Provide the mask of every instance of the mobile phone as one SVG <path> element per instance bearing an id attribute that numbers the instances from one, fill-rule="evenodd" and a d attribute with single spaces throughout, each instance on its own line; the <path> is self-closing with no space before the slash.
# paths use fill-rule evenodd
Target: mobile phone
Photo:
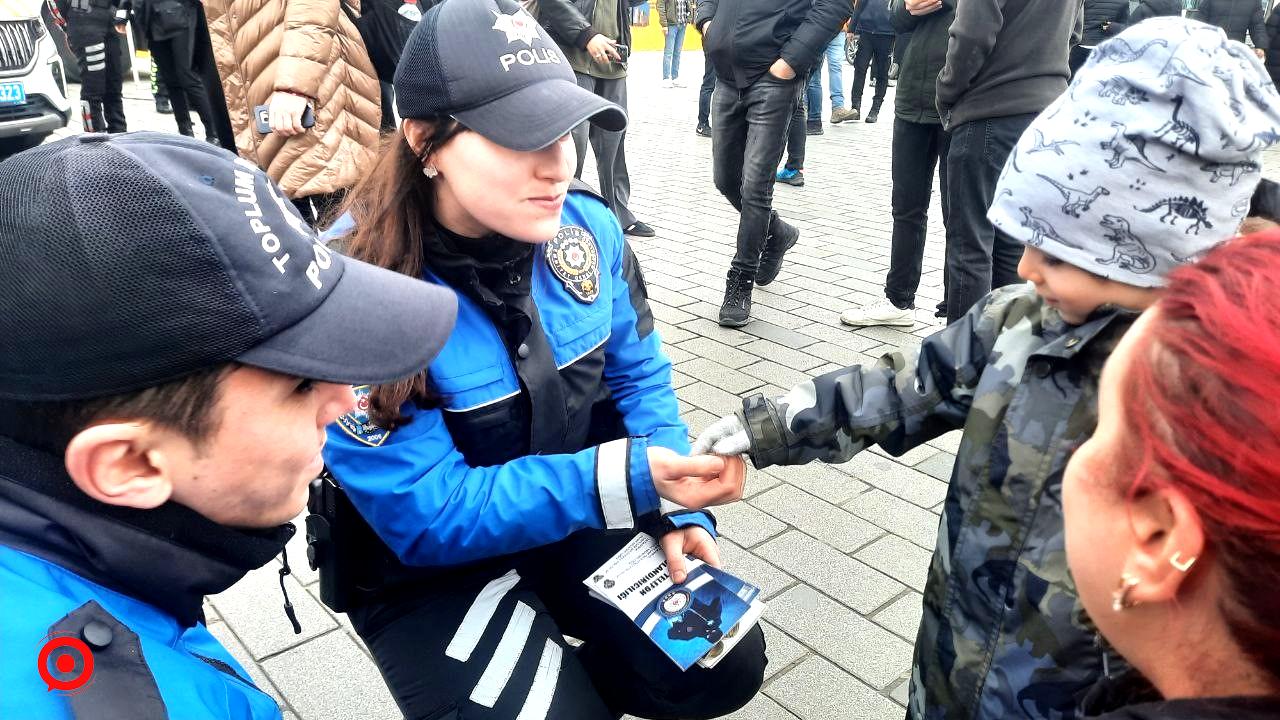
<path id="1" fill-rule="evenodd" d="M 254 114 L 256 129 L 261 134 L 270 134 L 272 131 L 269 120 L 268 105 L 259 105 L 254 108 Z M 305 109 L 301 119 L 302 127 L 307 128 L 314 126 L 315 122 L 314 113 L 312 107 L 308 104 Z"/>
<path id="2" fill-rule="evenodd" d="M 629 59 L 630 50 L 629 46 L 622 44 L 615 44 L 614 49 L 618 52 L 622 59 L 621 62 L 625 62 Z"/>

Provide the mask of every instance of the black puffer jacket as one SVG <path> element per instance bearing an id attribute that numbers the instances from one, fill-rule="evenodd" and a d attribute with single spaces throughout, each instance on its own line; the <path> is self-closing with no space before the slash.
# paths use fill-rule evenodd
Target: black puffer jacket
<path id="1" fill-rule="evenodd" d="M 905 121 L 922 124 L 941 124 L 941 119 L 937 110 L 936 91 L 937 79 L 946 61 L 950 27 L 955 16 L 955 0 L 942 0 L 941 10 L 931 14 L 920 16 L 911 15 L 905 8 L 905 0 L 894 0 L 890 10 L 890 19 L 899 36 L 899 43 L 904 34 L 911 34 L 903 54 L 895 99 L 895 116 Z"/>
<path id="2" fill-rule="evenodd" d="M 1128 0 L 1085 0 L 1084 6 L 1083 35 L 1080 44 L 1087 47 L 1092 47 L 1103 41 L 1108 35 L 1104 28 L 1110 29 L 1109 23 L 1121 22 L 1128 14 Z"/>
<path id="3" fill-rule="evenodd" d="M 798 77 L 804 77 L 852 13 L 852 0 L 700 0 L 696 7 L 695 25 L 703 35 L 703 45 L 715 68 L 719 80 L 737 88 L 748 87 L 765 74 L 776 60 L 783 59 L 794 69 Z M 713 20 L 709 32 L 705 23 Z"/>
<path id="4" fill-rule="evenodd" d="M 1221 27 L 1231 39 L 1243 42 L 1247 32 L 1255 47 L 1265 48 L 1269 45 L 1261 2 L 1257 0 L 1201 0 L 1197 10 L 1191 14 L 1191 18 Z"/>
<path id="5" fill-rule="evenodd" d="M 1122 22 L 1112 22 L 1107 33 L 1108 36 L 1113 36 L 1122 32 L 1129 27 L 1149 18 L 1167 16 L 1180 16 L 1182 9 L 1182 0 L 1141 0 Z"/>

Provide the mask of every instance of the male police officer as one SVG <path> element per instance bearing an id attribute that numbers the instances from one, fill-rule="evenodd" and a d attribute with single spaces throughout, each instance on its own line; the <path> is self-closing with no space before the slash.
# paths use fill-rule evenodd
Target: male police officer
<path id="1" fill-rule="evenodd" d="M 122 97 L 123 69 L 120 64 L 122 36 L 114 27 L 118 0 L 56 0 L 57 7 L 65 21 L 68 44 L 76 57 L 81 75 L 81 114 L 85 132 L 121 133 L 127 130 Z"/>
<path id="2" fill-rule="evenodd" d="M 263 171 L 225 151 L 178 135 L 81 135 L 31 150 L 0 163 L 0 368 L 0 639 L 0 717 L 279 718 L 279 710 L 202 624 L 201 598 L 225 589 L 280 552 L 307 497 L 308 483 L 320 470 L 325 426 L 353 407 L 352 383 L 386 383 L 420 372 L 438 351 L 452 327 L 457 302 L 449 291 L 339 256 L 322 246 Z"/>

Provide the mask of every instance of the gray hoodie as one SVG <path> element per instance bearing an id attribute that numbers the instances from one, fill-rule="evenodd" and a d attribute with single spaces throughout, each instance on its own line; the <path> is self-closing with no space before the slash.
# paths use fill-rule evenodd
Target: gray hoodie
<path id="1" fill-rule="evenodd" d="M 954 20 L 950 30 L 946 63 L 937 81 L 938 110 L 948 131 L 965 122 L 1040 112 L 1067 88 L 1069 48 L 1081 37 L 1083 16 L 1082 0 L 958 0 Z"/>

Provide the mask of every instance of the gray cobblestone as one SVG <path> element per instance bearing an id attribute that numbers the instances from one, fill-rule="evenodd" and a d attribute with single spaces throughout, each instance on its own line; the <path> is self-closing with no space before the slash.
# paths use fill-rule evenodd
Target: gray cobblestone
<path id="1" fill-rule="evenodd" d="M 772 466 L 763 471 L 830 503 L 838 505 L 867 490 L 867 485 L 830 465 L 818 461 L 798 466 Z M 769 393 L 765 393 L 767 397 L 775 395 Z"/>
<path id="2" fill-rule="evenodd" d="M 270 564 L 249 573 L 246 577 L 226 591 L 210 598 L 225 622 L 233 628 L 252 657 L 259 659 L 300 644 L 336 627 L 336 623 L 323 607 L 292 577 L 284 578 L 303 632 L 296 635 L 282 609 L 283 599 L 280 593 L 277 564 Z"/>
<path id="3" fill-rule="evenodd" d="M 750 504 L 787 524 L 804 529 L 806 533 L 834 547 L 842 552 L 850 552 L 868 543 L 882 533 L 880 529 L 844 510 L 789 485 L 784 484 L 750 500 Z"/>
<path id="4" fill-rule="evenodd" d="M 786 524 L 757 509 L 747 502 L 740 502 L 712 509 L 717 519 L 717 527 L 719 534 L 736 542 L 745 548 L 749 548 L 785 530 Z"/>
<path id="5" fill-rule="evenodd" d="M 931 550 L 927 550 L 896 535 L 887 534 L 855 553 L 855 557 L 881 572 L 918 591 L 923 591 L 931 558 Z"/>
<path id="6" fill-rule="evenodd" d="M 683 363 L 677 367 L 682 373 L 734 395 L 741 395 L 747 391 L 765 384 L 760 378 L 726 367 L 710 359 L 699 357 Z"/>
<path id="7" fill-rule="evenodd" d="M 945 498 L 946 492 L 946 484 L 930 476 L 880 455 L 869 452 L 864 452 L 857 455 L 841 467 L 870 485 L 878 488 L 921 507 L 932 507 Z"/>
<path id="8" fill-rule="evenodd" d="M 303 719 L 340 718 L 344 720 L 382 720 L 400 717 L 397 707 L 374 664 L 345 632 L 332 631 L 305 646 L 288 651 L 263 662 L 263 667 L 272 680 L 289 699 L 290 703 Z"/>
<path id="9" fill-rule="evenodd" d="M 682 343 L 679 348 L 694 355 L 706 358 L 733 369 L 738 369 L 757 361 L 757 357 L 740 349 L 706 338 L 699 337 Z"/>
<path id="10" fill-rule="evenodd" d="M 873 523 L 896 535 L 907 539 L 930 552 L 936 543 L 939 520 L 939 516 L 935 513 L 918 507 L 900 499 L 878 490 L 872 490 L 849 501 L 845 506 L 860 517 Z"/>
<path id="11" fill-rule="evenodd" d="M 768 695 L 805 720 L 901 720 L 903 712 L 902 708 L 829 662 L 819 657 L 811 657 L 776 681 L 766 691 Z"/>
<path id="12" fill-rule="evenodd" d="M 915 592 L 909 592 L 873 616 L 872 620 L 881 626 L 897 634 L 909 642 L 914 643 L 922 615 L 922 595 Z"/>
<path id="13" fill-rule="evenodd" d="M 803 582 L 813 586 L 864 615 L 869 614 L 903 591 L 903 586 L 888 576 L 796 530 L 788 531 L 758 547 L 757 552 L 780 567 L 785 568 Z"/>

